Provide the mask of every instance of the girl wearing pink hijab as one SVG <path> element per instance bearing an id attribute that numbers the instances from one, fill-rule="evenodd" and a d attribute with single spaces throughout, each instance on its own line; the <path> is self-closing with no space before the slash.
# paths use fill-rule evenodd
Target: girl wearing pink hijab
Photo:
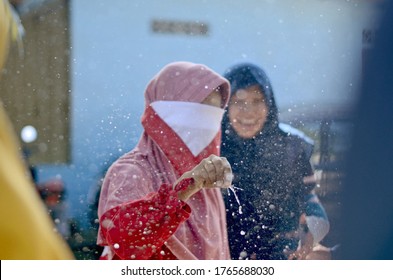
<path id="1" fill-rule="evenodd" d="M 221 121 L 229 95 L 229 82 L 224 78 L 204 65 L 187 62 L 176 62 L 167 65 L 150 81 L 145 92 L 145 108 L 142 118 L 142 123 L 144 130 L 136 147 L 115 161 L 106 174 L 103 184 L 98 209 L 100 224 L 97 243 L 105 248 L 101 259 L 230 259 L 227 235 L 225 210 L 220 188 L 230 187 L 232 180 L 232 170 L 226 158 L 219 157 L 221 136 Z"/>

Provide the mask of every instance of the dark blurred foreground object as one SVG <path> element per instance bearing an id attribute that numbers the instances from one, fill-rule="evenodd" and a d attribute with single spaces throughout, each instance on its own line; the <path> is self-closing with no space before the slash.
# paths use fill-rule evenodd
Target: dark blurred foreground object
<path id="1" fill-rule="evenodd" d="M 347 159 L 347 177 L 343 190 L 343 206 L 341 231 L 342 237 L 342 245 L 337 257 L 341 259 L 366 260 L 374 260 L 393 259 L 393 181 L 391 177 L 393 169 L 393 45 L 393 2 L 385 1 L 384 13 L 375 46 L 367 60 L 364 68 L 362 86 L 355 113 L 355 125 L 352 146 Z"/>

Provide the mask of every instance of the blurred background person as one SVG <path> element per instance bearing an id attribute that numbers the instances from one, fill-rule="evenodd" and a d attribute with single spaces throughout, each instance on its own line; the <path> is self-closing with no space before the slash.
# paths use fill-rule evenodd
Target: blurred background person
<path id="1" fill-rule="evenodd" d="M 87 215 L 88 219 L 88 225 L 86 229 L 84 239 L 87 243 L 83 250 L 85 259 L 100 259 L 103 249 L 103 247 L 97 244 L 97 237 L 99 228 L 98 209 L 100 195 L 102 186 L 106 173 L 108 169 L 111 165 L 117 158 L 111 158 L 110 160 L 106 160 L 101 167 L 101 171 L 98 175 L 97 180 L 89 189 L 87 197 L 88 207 Z M 79 231 L 73 234 L 81 233 L 80 229 Z"/>
<path id="2" fill-rule="evenodd" d="M 265 72 L 259 67 L 250 63 L 242 63 L 229 68 L 224 75 L 231 83 L 231 97 L 223 122 L 223 132 L 222 153 L 232 165 L 234 176 L 233 184 L 240 203 L 239 206 L 235 195 L 228 191 L 225 196 L 229 239 L 232 259 L 285 259 L 330 258 L 329 250 L 323 249 L 320 254 L 311 254 L 329 231 L 329 222 L 325 211 L 314 191 L 316 184 L 310 160 L 313 150 L 313 142 L 299 131 L 286 124 L 279 124 L 278 113 L 271 84 Z"/>
<path id="3" fill-rule="evenodd" d="M 54 222 L 58 231 L 63 237 L 66 241 L 70 236 L 70 226 L 67 213 L 68 207 L 66 200 L 66 189 L 63 180 L 59 177 L 55 177 L 36 186 L 41 198 L 46 206 L 49 214 Z"/>
<path id="4" fill-rule="evenodd" d="M 18 139 L 0 101 L 0 217 L 0 259 L 4 260 L 9 259 L 73 259 L 74 257 L 71 251 L 67 245 L 56 231 L 55 226 L 46 211 L 45 207 L 35 189 L 31 175 L 23 159 Z M 9 4 L 7 0 L 0 0 L 0 70 L 4 65 L 5 61 L 11 39 L 17 39 L 19 27 L 18 29 L 19 20 Z"/>

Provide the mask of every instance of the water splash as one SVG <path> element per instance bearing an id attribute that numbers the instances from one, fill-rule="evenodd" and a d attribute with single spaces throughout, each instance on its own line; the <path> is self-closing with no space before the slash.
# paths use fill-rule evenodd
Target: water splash
<path id="1" fill-rule="evenodd" d="M 238 188 L 232 185 L 228 188 L 228 189 L 232 191 L 237 202 L 239 206 L 238 210 L 239 214 L 243 214 L 242 209 L 242 205 L 241 207 L 240 201 L 236 193 L 235 189 L 238 189 L 243 190 L 240 188 Z M 230 195 L 230 193 L 228 190 L 228 194 Z"/>

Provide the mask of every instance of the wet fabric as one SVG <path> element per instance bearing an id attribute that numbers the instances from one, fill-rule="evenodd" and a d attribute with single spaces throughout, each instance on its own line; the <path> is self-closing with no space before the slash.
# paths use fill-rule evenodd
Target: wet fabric
<path id="1" fill-rule="evenodd" d="M 238 90 L 254 85 L 258 85 L 264 94 L 269 110 L 267 120 L 262 130 L 254 137 L 250 139 L 244 139 L 238 136 L 230 124 L 228 114 L 224 114 L 223 131 L 222 156 L 226 156 L 232 167 L 234 177 L 233 184 L 240 202 L 242 213 L 239 212 L 239 206 L 233 194 L 229 192 L 224 193 L 227 211 L 228 232 L 232 258 L 237 259 L 241 258 L 272 259 L 287 259 L 286 251 L 292 251 L 297 249 L 299 238 L 294 232 L 298 229 L 300 215 L 305 212 L 308 198 L 315 185 L 305 185 L 302 178 L 313 174 L 310 162 L 313 145 L 305 138 L 288 129 L 288 125 L 282 126 L 286 131 L 280 128 L 272 87 L 268 78 L 262 69 L 252 64 L 241 64 L 227 70 L 224 76 L 230 81 L 232 94 Z M 327 221 L 326 214 L 322 208 L 322 220 Z M 310 215 L 320 215 L 314 210 Z"/>
<path id="2" fill-rule="evenodd" d="M 104 180 L 98 210 L 100 221 L 98 244 L 106 247 L 106 258 L 113 259 L 230 259 L 226 227 L 225 209 L 221 191 L 217 189 L 203 189 L 194 195 L 185 203 L 177 198 L 177 192 L 191 183 L 188 179 L 183 181 L 173 190 L 172 185 L 184 172 L 193 168 L 204 158 L 211 154 L 220 155 L 221 126 L 216 127 L 216 133 L 212 140 L 203 147 L 202 151 L 196 156 L 192 153 L 190 145 L 180 137 L 182 133 L 173 129 L 174 123 L 167 123 L 164 116 L 157 113 L 169 111 L 158 107 L 156 111 L 153 102 L 161 101 L 171 108 L 172 112 L 182 111 L 181 102 L 201 103 L 219 85 L 223 96 L 223 107 L 227 104 L 229 93 L 229 85 L 228 81 L 204 65 L 185 62 L 176 62 L 166 66 L 150 81 L 145 92 L 145 110 L 142 117 L 143 132 L 139 142 L 134 149 L 117 160 L 110 168 Z M 182 124 L 183 129 L 193 129 Z M 174 101 L 182 101 L 176 105 Z M 212 125 L 209 130 L 214 129 Z"/>

